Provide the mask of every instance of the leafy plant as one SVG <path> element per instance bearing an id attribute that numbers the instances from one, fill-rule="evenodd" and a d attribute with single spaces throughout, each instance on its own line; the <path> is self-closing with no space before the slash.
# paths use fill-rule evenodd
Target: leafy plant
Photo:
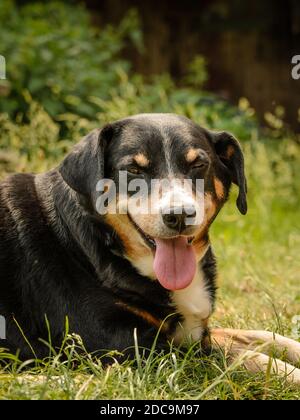
<path id="1" fill-rule="evenodd" d="M 13 0 L 2 0 L 0 4 L 0 54 L 6 57 L 8 81 L 1 81 L 0 95 L 4 96 L 0 103 L 0 112 L 6 112 L 13 116 L 20 112 L 25 113 L 29 107 L 24 96 L 24 89 L 28 90 L 36 101 L 41 103 L 50 116 L 55 117 L 60 113 L 71 112 L 93 119 L 95 110 L 94 104 L 90 100 L 90 96 L 108 97 L 111 88 L 119 81 L 119 71 L 128 72 L 130 68 L 130 63 L 120 57 L 120 53 L 129 42 L 137 48 L 142 49 L 142 37 L 138 17 L 135 11 L 130 11 L 118 27 L 107 26 L 98 30 L 92 26 L 90 16 L 83 6 L 70 4 L 56 1 L 34 3 L 18 8 Z"/>

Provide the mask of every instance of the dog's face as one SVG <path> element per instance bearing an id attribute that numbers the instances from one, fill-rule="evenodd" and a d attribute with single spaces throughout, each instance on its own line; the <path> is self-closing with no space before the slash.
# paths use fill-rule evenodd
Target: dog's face
<path id="1" fill-rule="evenodd" d="M 125 255 L 139 270 L 142 274 L 158 279 L 165 288 L 173 290 L 185 288 L 192 280 L 195 274 L 197 260 L 201 259 L 208 247 L 208 229 L 214 219 L 227 199 L 232 181 L 240 187 L 237 205 L 241 213 L 245 214 L 247 210 L 243 156 L 238 142 L 227 132 L 213 133 L 200 127 L 187 118 L 171 114 L 142 114 L 115 122 L 88 136 L 62 164 L 60 170 L 65 181 L 77 192 L 92 199 L 93 207 L 98 210 L 96 203 L 99 198 L 99 180 L 108 179 L 114 182 L 107 187 L 116 194 L 115 199 L 106 205 L 106 213 L 101 216 L 113 227 L 123 242 Z"/>

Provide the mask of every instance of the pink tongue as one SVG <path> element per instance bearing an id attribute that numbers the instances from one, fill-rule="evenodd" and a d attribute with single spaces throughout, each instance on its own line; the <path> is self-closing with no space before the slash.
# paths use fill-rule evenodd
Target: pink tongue
<path id="1" fill-rule="evenodd" d="M 177 290 L 186 288 L 192 281 L 194 277 L 196 269 L 196 260 L 194 251 L 192 246 L 188 245 L 188 241 L 186 237 L 179 237 L 172 239 L 155 239 L 156 245 L 156 249 L 154 263 L 154 271 L 159 281 L 164 288 L 171 290 Z"/>

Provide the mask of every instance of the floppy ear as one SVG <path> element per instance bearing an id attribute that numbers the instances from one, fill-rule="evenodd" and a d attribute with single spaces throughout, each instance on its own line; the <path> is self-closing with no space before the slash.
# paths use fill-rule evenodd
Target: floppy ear
<path id="1" fill-rule="evenodd" d="M 78 143 L 67 157 L 63 161 L 59 167 L 59 172 L 66 183 L 75 191 L 85 196 L 93 194 L 96 190 L 96 185 L 99 180 L 104 178 L 104 158 L 106 146 L 113 134 L 113 129 L 111 125 L 107 125 L 102 129 L 97 129 L 93 131 L 85 137 Z"/>
<path id="2" fill-rule="evenodd" d="M 218 133 L 212 133 L 214 146 L 217 154 L 222 162 L 227 168 L 230 172 L 232 182 L 236 184 L 239 188 L 239 194 L 237 200 L 237 206 L 240 212 L 244 215 L 247 213 L 247 183 L 245 175 L 244 166 L 244 159 L 242 151 L 239 143 L 235 137 L 229 133 L 225 132 L 220 132 Z"/>

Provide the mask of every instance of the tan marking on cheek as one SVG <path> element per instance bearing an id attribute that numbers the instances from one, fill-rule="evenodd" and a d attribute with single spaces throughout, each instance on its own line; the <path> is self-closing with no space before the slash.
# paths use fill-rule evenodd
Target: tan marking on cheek
<path id="1" fill-rule="evenodd" d="M 217 211 L 217 204 L 210 193 L 206 193 L 205 196 L 205 210 L 206 220 L 208 224 L 214 217 Z"/>
<path id="2" fill-rule="evenodd" d="M 202 258 L 205 251 L 208 245 L 208 241 L 207 236 L 208 230 L 206 226 L 205 225 L 201 232 L 198 233 L 193 241 L 193 245 L 192 245 L 196 254 L 198 258 Z"/>
<path id="3" fill-rule="evenodd" d="M 105 220 L 116 232 L 120 238 L 125 248 L 126 255 L 134 260 L 144 257 L 149 254 L 150 251 L 147 246 L 141 243 L 142 239 L 138 233 L 129 220 L 127 215 L 109 214 L 105 216 Z"/>
<path id="4" fill-rule="evenodd" d="M 224 199 L 225 194 L 224 189 L 223 183 L 217 178 L 215 176 L 214 181 L 214 185 L 216 194 L 218 199 L 220 200 Z"/>
<path id="5" fill-rule="evenodd" d="M 138 154 L 134 156 L 134 159 L 137 164 L 142 167 L 147 167 L 149 164 L 150 163 L 148 158 L 142 153 L 138 153 Z"/>
<path id="6" fill-rule="evenodd" d="M 186 155 L 186 160 L 188 163 L 192 163 L 199 155 L 199 151 L 200 150 L 196 149 L 193 148 L 189 150 Z"/>
<path id="7" fill-rule="evenodd" d="M 208 234 L 209 229 L 211 222 L 215 216 L 217 209 L 217 205 L 210 193 L 205 193 L 205 212 L 203 224 L 200 227 L 194 238 L 193 242 L 193 246 L 196 254 L 198 258 L 202 258 L 204 253 L 206 250 L 209 243 Z"/>

